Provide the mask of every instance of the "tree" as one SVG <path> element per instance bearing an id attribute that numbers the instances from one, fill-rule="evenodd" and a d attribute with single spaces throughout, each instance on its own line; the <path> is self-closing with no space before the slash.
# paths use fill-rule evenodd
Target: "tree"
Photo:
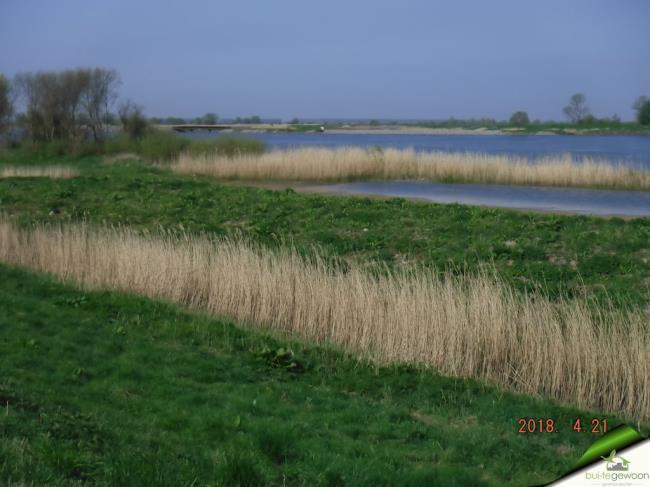
<path id="1" fill-rule="evenodd" d="M 646 96 L 639 96 L 633 105 L 633 109 L 637 112 L 637 119 L 638 123 L 643 125 L 650 124 L 650 120 L 648 118 L 648 106 L 650 103 L 650 99 Z"/>
<path id="2" fill-rule="evenodd" d="M 125 100 L 120 106 L 118 110 L 118 115 L 122 125 L 123 132 L 133 139 L 141 138 L 145 133 L 147 126 L 147 120 L 143 113 L 143 108 L 130 100 Z"/>
<path id="3" fill-rule="evenodd" d="M 201 120 L 203 124 L 208 125 L 213 125 L 217 124 L 219 118 L 217 114 L 210 112 L 211 113 L 206 113 L 202 118 Z"/>
<path id="4" fill-rule="evenodd" d="M 643 105 L 648 101 L 650 100 L 647 96 L 642 95 L 637 98 L 632 106 L 634 110 L 638 112 Z"/>
<path id="5" fill-rule="evenodd" d="M 521 127 L 529 125 L 530 121 L 527 112 L 523 111 L 517 111 L 512 114 L 510 118 L 510 124 L 517 127 Z"/>
<path id="6" fill-rule="evenodd" d="M 0 73 L 0 134 L 3 133 L 7 126 L 9 120 L 13 113 L 13 102 L 11 94 L 11 85 L 8 79 L 4 75 Z"/>
<path id="7" fill-rule="evenodd" d="M 647 99 L 639 108 L 637 112 L 637 120 L 639 124 L 646 125 L 650 125 L 650 99 Z"/>
<path id="8" fill-rule="evenodd" d="M 110 107 L 114 102 L 117 96 L 116 92 L 119 81 L 116 71 L 99 68 L 92 69 L 79 69 L 54 72 L 22 73 L 16 76 L 15 81 L 16 88 L 26 104 L 25 125 L 34 141 L 51 141 L 57 139 L 75 141 L 84 140 L 90 130 L 95 141 L 99 140 L 103 137 L 104 128 L 108 120 Z"/>
<path id="9" fill-rule="evenodd" d="M 563 109 L 563 113 L 568 117 L 570 121 L 574 123 L 578 123 L 582 121 L 586 116 L 590 114 L 590 110 L 586 105 L 586 98 L 584 94 L 578 93 L 573 95 L 570 99 L 569 104 Z"/>
<path id="10" fill-rule="evenodd" d="M 108 121 L 110 107 L 114 104 L 117 98 L 117 88 L 120 83 L 119 76 L 115 70 L 109 69 L 96 68 L 92 70 L 85 70 L 84 75 L 86 78 L 86 85 L 81 97 L 81 101 L 87 120 L 87 124 L 93 135 L 94 140 L 97 141 L 104 137 L 104 128 Z"/>

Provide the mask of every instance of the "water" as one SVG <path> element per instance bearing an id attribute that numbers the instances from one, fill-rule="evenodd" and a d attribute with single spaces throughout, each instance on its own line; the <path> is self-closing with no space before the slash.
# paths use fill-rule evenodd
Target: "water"
<path id="1" fill-rule="evenodd" d="M 604 159 L 617 163 L 621 162 L 639 168 L 650 169 L 650 136 L 597 136 L 511 135 L 470 135 L 388 134 L 328 133 L 234 133 L 238 137 L 252 138 L 264 141 L 271 149 L 284 149 L 294 147 L 316 146 L 321 147 L 338 147 L 349 146 L 393 148 L 412 148 L 419 151 L 475 152 L 491 154 L 523 156 L 533 159 L 546 156 L 570 154 L 576 158 L 589 157 L 597 159 Z M 221 137 L 225 133 L 195 132 L 186 134 L 189 137 Z"/>
<path id="2" fill-rule="evenodd" d="M 328 193 L 351 194 L 360 194 L 412 198 L 441 203 L 459 203 L 495 207 L 527 209 L 601 215 L 636 216 L 650 216 L 650 192 L 537 187 L 468 184 L 449 184 L 408 181 L 390 181 L 386 182 L 360 182 L 317 186 L 310 188 Z"/>
<path id="3" fill-rule="evenodd" d="M 532 159 L 548 156 L 569 154 L 578 159 L 586 157 L 629 165 L 641 169 L 650 170 L 650 136 L 569 136 L 535 135 L 528 136 L 488 135 L 376 134 L 344 133 L 279 133 L 236 133 L 238 137 L 254 138 L 266 142 L 271 149 L 312 146 L 325 147 L 338 147 L 349 146 L 393 148 L 411 148 L 420 151 L 476 152 L 489 154 L 522 156 Z M 322 186 L 318 187 L 329 192 L 417 198 L 440 203 L 461 203 L 487 206 L 569 212 L 600 215 L 650 216 L 650 192 L 632 191 L 615 191 L 563 188 L 551 188 L 491 185 L 455 184 L 443 184 L 420 182 L 398 181 L 394 182 L 364 182 Z M 219 137 L 223 134 L 196 132 L 189 137 Z"/>

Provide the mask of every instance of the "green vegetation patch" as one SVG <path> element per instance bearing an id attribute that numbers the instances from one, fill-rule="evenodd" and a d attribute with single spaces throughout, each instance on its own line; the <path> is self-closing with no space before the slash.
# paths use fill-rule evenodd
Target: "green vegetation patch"
<path id="1" fill-rule="evenodd" d="M 650 218 L 632 220 L 547 214 L 457 205 L 447 205 L 413 202 L 398 198 L 385 200 L 356 197 L 322 196 L 221 184 L 208 178 L 183 176 L 128 160 L 113 164 L 101 164 L 97 158 L 86 158 L 75 163 L 83 170 L 81 177 L 65 180 L 11 179 L 0 180 L 0 211 L 15 216 L 23 223 L 85 220 L 98 223 L 130 225 L 149 230 L 181 226 L 188 231 L 221 235 L 238 233 L 270 246 L 292 244 L 305 253 L 316 244 L 328 256 L 363 265 L 376 261 L 392 268 L 420 265 L 455 271 L 474 270 L 483 265 L 493 265 L 504 278 L 520 291 L 593 298 L 618 305 L 648 306 L 650 302 Z"/>

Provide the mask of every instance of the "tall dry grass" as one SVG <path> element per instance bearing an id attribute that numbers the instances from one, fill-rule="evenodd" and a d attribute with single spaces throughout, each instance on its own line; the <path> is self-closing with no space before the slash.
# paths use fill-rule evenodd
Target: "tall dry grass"
<path id="1" fill-rule="evenodd" d="M 0 168 L 0 179 L 4 178 L 23 177 L 45 177 L 55 179 L 73 178 L 79 175 L 79 171 L 71 167 L 65 166 L 51 165 L 53 166 L 9 166 Z"/>
<path id="2" fill-rule="evenodd" d="M 648 380 L 650 343 L 646 319 L 637 313 L 610 310 L 594 313 L 584 301 L 552 301 L 540 296 L 520 297 L 496 278 L 488 275 L 438 278 L 425 270 L 375 277 L 355 268 L 345 272 L 328 267 L 320 258 L 308 263 L 291 250 L 270 251 L 244 242 L 171 235 L 140 235 L 127 229 L 97 229 L 84 226 L 19 228 L 6 219 L 0 221 L 0 260 L 44 271 L 91 287 L 117 289 L 165 299 L 260 326 L 297 334 L 312 341 L 333 343 L 380 362 L 408 362 L 433 367 L 448 375 L 485 379 L 503 387 L 642 420 L 650 418 L 650 384 Z"/>
<path id="3" fill-rule="evenodd" d="M 327 182 L 370 179 L 419 179 L 439 181 L 578 187 L 599 187 L 619 189 L 650 189 L 650 171 L 645 171 L 622 165 L 587 159 L 576 162 L 570 156 L 541 159 L 533 163 L 524 158 L 473 153 L 417 152 L 413 150 L 346 148 L 333 149 L 319 148 L 302 148 L 283 151 L 272 151 L 257 155 L 243 155 L 228 157 L 211 154 L 198 155 L 182 154 L 172 166 L 174 170 L 183 173 L 208 175 L 223 179 L 305 181 L 320 181 Z"/>

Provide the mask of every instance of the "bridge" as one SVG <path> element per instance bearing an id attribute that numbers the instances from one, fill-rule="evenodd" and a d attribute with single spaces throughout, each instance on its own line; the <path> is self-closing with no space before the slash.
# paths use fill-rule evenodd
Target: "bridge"
<path id="1" fill-rule="evenodd" d="M 291 124 L 283 123 L 267 123 L 251 124 L 238 123 L 234 124 L 188 124 L 166 125 L 161 125 L 160 128 L 167 128 L 177 132 L 210 131 L 220 131 L 225 130 L 242 131 L 265 132 L 271 132 L 275 131 L 290 132 L 294 130 Z M 301 124 L 302 127 L 308 126 L 313 127 L 313 131 L 324 132 L 325 130 L 323 125 L 309 123 L 311 124 Z"/>
<path id="2" fill-rule="evenodd" d="M 179 132 L 183 132 L 199 130 L 206 131 L 217 131 L 229 129 L 233 129 L 235 127 L 233 125 L 221 124 L 182 124 L 180 125 L 171 125 L 169 129 Z"/>

